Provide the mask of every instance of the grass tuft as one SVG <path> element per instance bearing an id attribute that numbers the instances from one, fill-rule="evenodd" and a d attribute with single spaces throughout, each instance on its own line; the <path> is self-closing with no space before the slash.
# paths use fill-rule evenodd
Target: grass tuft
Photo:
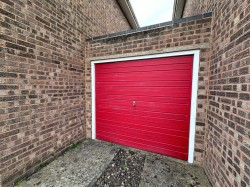
<path id="1" fill-rule="evenodd" d="M 77 149 L 80 148 L 81 144 L 81 142 L 76 142 L 78 143 L 73 143 L 75 144 L 70 145 L 69 150 L 71 150 L 72 151 Z"/>
<path id="2" fill-rule="evenodd" d="M 19 179 L 15 182 L 14 186 L 20 186 L 20 185 L 23 181 L 23 179 Z"/>

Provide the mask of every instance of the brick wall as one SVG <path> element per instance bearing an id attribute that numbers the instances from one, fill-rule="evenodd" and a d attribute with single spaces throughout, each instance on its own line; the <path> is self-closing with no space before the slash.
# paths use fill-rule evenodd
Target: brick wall
<path id="1" fill-rule="evenodd" d="M 215 7 L 215 5 L 214 0 L 186 0 L 186 1 L 183 13 L 183 17 L 194 16 L 192 15 L 202 14 L 202 13 L 214 11 Z M 219 3 L 221 2 L 216 2 Z"/>
<path id="2" fill-rule="evenodd" d="M 130 28 L 120 8 L 115 0 L 100 1 L 86 0 L 71 1 L 63 0 L 50 1 L 46 0 L 1 0 L 0 3 L 0 151 L 0 185 L 6 186 L 11 185 L 16 179 L 30 174 L 39 168 L 39 165 L 53 158 L 53 156 L 58 155 L 70 145 L 85 138 L 84 97 L 84 54 L 83 49 L 85 38 L 97 35 L 120 31 Z"/>
<path id="3" fill-rule="evenodd" d="M 92 117 L 91 110 L 91 72 L 90 61 L 100 59 L 116 58 L 128 56 L 132 56 L 154 54 L 158 53 L 178 51 L 196 49 L 200 49 L 199 81 L 196 127 L 195 148 L 195 163 L 202 165 L 203 162 L 204 150 L 205 119 L 207 106 L 207 95 L 206 91 L 207 83 L 207 70 L 209 58 L 210 34 L 210 28 L 211 14 L 205 14 L 196 16 L 186 19 L 175 20 L 175 22 L 168 22 L 135 30 L 130 30 L 112 35 L 104 36 L 88 39 L 88 44 L 86 44 L 86 65 L 85 69 L 86 79 L 86 111 L 87 137 L 91 137 L 91 121 Z"/>
<path id="4" fill-rule="evenodd" d="M 214 0 L 188 0 L 184 12 L 184 17 L 203 12 L 213 11 L 212 27 L 211 58 L 209 69 L 209 106 L 207 118 L 208 118 L 208 127 L 206 135 L 205 168 L 211 180 L 215 186 L 230 186 L 234 187 L 241 186 L 250 186 L 250 94 L 250 54 L 249 50 L 250 44 L 250 0 L 239 0 L 235 1 L 229 0 L 218 1 Z"/>

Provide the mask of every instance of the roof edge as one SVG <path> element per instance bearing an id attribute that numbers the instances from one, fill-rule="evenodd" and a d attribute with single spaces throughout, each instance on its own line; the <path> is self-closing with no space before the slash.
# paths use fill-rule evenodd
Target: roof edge
<path id="1" fill-rule="evenodd" d="M 97 36 L 90 38 L 88 38 L 84 41 L 88 42 L 99 41 L 112 39 L 116 38 L 120 38 L 135 34 L 141 33 L 146 34 L 144 33 L 150 32 L 156 29 L 164 29 L 168 27 L 172 28 L 174 24 L 185 23 L 192 21 L 200 20 L 210 18 L 212 17 L 212 12 L 207 12 L 209 13 L 205 13 L 192 16 L 183 18 L 177 19 L 170 21 L 165 22 L 158 24 L 142 27 L 136 29 L 132 29 L 115 33 L 104 35 Z"/>
<path id="2" fill-rule="evenodd" d="M 117 0 L 117 1 L 123 12 L 130 25 L 132 28 L 133 29 L 139 28 L 139 24 L 134 12 L 130 2 L 129 0 Z"/>
<path id="3" fill-rule="evenodd" d="M 184 7 L 185 7 L 186 0 L 175 0 L 174 2 L 173 13 L 172 18 L 173 20 L 176 19 L 182 18 L 183 14 Z"/>

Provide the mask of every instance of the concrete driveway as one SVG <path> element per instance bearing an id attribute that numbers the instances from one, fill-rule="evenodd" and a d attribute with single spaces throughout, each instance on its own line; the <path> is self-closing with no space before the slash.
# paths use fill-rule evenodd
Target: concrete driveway
<path id="1" fill-rule="evenodd" d="M 38 186 L 41 187 L 63 187 L 67 186 L 72 187 L 109 186 L 127 186 L 154 187 L 152 186 L 161 187 L 211 187 L 211 186 L 202 168 L 195 166 L 179 160 L 156 154 L 138 150 L 98 140 L 86 140 L 82 145 L 70 150 L 56 160 L 44 167 L 38 172 L 34 174 L 25 181 L 20 182 L 15 186 L 28 187 Z"/>

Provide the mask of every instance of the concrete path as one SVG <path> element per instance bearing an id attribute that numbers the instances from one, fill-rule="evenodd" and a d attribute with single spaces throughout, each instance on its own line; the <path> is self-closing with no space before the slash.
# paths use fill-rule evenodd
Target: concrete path
<path id="1" fill-rule="evenodd" d="M 211 186 L 202 168 L 192 165 L 190 165 L 185 162 L 160 155 L 126 147 L 106 142 L 100 141 L 86 140 L 82 145 L 72 150 L 70 150 L 62 156 L 43 168 L 38 172 L 32 175 L 27 181 L 23 181 L 16 186 L 23 187 L 31 187 L 35 186 L 40 187 L 88 187 L 92 186 L 112 160 L 116 154 L 118 150 L 122 149 L 127 150 L 132 150 L 140 153 L 146 155 L 144 166 L 141 174 L 140 187 L 193 187 L 211 187 Z"/>
<path id="2" fill-rule="evenodd" d="M 180 160 L 169 158 L 165 156 L 149 153 L 147 153 L 143 171 L 141 175 L 140 187 L 211 187 L 211 186 L 204 172 L 203 168 L 193 165 L 187 163 Z"/>

